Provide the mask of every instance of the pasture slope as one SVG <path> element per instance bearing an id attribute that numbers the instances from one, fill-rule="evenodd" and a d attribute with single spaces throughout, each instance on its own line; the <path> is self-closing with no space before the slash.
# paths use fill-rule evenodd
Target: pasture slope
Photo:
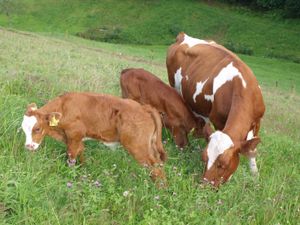
<path id="1" fill-rule="evenodd" d="M 180 152 L 175 146 L 167 132 L 163 133 L 169 158 L 165 166 L 169 184 L 168 189 L 158 190 L 150 180 L 146 170 L 142 168 L 120 147 L 112 151 L 100 143 L 90 141 L 86 143 L 86 163 L 83 167 L 68 168 L 66 164 L 66 149 L 63 144 L 47 138 L 37 153 L 31 153 L 24 149 L 24 135 L 19 129 L 25 108 L 28 103 L 35 102 L 40 106 L 55 96 L 67 91 L 91 91 L 120 95 L 119 80 L 119 72 L 126 67 L 143 67 L 167 81 L 164 59 L 167 46 L 137 47 L 100 43 L 64 36 L 58 38 L 8 30 L 0 28 L 0 186 L 0 224 L 147 224 L 297 224 L 300 220 L 300 177 L 299 172 L 300 146 L 299 142 L 300 118 L 300 95 L 299 64 L 257 57 L 241 56 L 253 69 L 261 83 L 267 108 L 261 131 L 262 142 L 259 146 L 258 165 L 260 173 L 259 178 L 253 178 L 250 174 L 247 161 L 243 158 L 237 171 L 230 182 L 223 186 L 217 191 L 202 185 L 199 181 L 203 168 L 199 152 L 205 145 L 203 140 L 191 139 L 191 144 L 184 152 Z"/>
<path id="2" fill-rule="evenodd" d="M 234 4 L 230 6 L 221 3 L 221 0 L 146 0 L 142 1 L 138 0 L 63 0 L 7 0 L 0 3 L 3 9 L 0 13 L 0 25 L 27 31 L 47 33 L 65 33 L 73 35 L 78 35 L 95 40 L 122 43 L 156 45 L 169 45 L 180 31 L 184 31 L 192 36 L 199 37 L 203 39 L 212 39 L 222 44 L 237 52 L 261 56 L 283 58 L 300 63 L 300 44 L 299 40 L 300 32 L 300 19 L 282 19 L 277 12 L 255 12 Z"/>

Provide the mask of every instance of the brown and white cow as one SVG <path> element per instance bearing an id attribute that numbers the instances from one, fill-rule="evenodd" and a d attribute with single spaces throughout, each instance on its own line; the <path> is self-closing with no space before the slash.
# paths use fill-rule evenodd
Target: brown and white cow
<path id="1" fill-rule="evenodd" d="M 131 69 L 126 69 L 121 72 L 120 83 L 123 98 L 130 98 L 142 104 L 149 104 L 161 113 L 163 123 L 171 132 L 177 146 L 181 148 L 181 149 L 188 144 L 188 133 L 194 130 L 193 134 L 198 138 L 201 134 L 202 128 L 205 123 L 202 119 L 197 119 L 186 105 L 181 97 L 175 89 L 166 84 L 153 74 L 143 69 L 139 69 L 129 68 Z"/>
<path id="2" fill-rule="evenodd" d="M 90 138 L 100 140 L 107 146 L 111 146 L 120 142 L 129 153 L 141 164 L 151 169 L 151 176 L 154 181 L 157 178 L 164 179 L 164 174 L 162 166 L 167 157 L 162 144 L 161 138 L 162 126 L 159 113 L 155 109 L 148 105 L 143 106 L 132 100 L 102 94 L 84 93 L 67 93 L 52 100 L 42 107 L 38 109 L 34 103 L 29 105 L 23 119 L 22 128 L 26 135 L 26 141 L 25 146 L 30 150 L 36 150 L 46 135 L 50 136 L 55 139 L 66 143 L 68 151 L 68 165 L 75 165 L 77 156 L 80 156 L 80 161 L 83 161 L 84 140 Z"/>
<path id="3" fill-rule="evenodd" d="M 260 126 L 260 121 L 264 114 L 265 108 L 261 91 L 257 81 L 251 69 L 240 59 L 234 54 L 225 48 L 211 41 L 200 40 L 195 38 L 190 37 L 184 33 L 180 33 L 176 38 L 176 42 L 169 47 L 166 61 L 169 81 L 171 86 L 175 87 L 196 115 L 204 119 L 208 123 L 212 123 L 217 130 L 213 133 L 208 133 L 208 145 L 201 156 L 206 163 L 203 179 L 216 186 L 227 181 L 237 169 L 239 162 L 239 153 L 247 156 L 250 160 L 250 168 L 253 173 L 257 173 L 257 168 L 255 159 L 256 146 L 261 140 L 257 137 Z"/>

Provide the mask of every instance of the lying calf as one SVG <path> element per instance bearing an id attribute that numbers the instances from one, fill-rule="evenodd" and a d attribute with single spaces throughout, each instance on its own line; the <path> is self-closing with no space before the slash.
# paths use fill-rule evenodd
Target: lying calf
<path id="1" fill-rule="evenodd" d="M 120 82 L 122 90 L 122 94 L 123 98 L 129 98 L 144 104 L 149 104 L 157 109 L 162 115 L 164 125 L 170 130 L 177 146 L 183 148 L 188 142 L 187 134 L 194 129 L 194 135 L 197 137 L 202 136 L 202 128 L 206 122 L 200 118 L 196 118 L 186 105 L 181 96 L 177 93 L 175 89 L 167 85 L 154 75 L 149 72 L 142 69 L 126 69 L 121 72 Z"/>
<path id="2" fill-rule="evenodd" d="M 116 97 L 102 94 L 84 93 L 67 93 L 52 100 L 42 107 L 38 109 L 34 103 L 29 105 L 23 119 L 22 128 L 26 135 L 26 141 L 25 146 L 30 150 L 36 150 L 46 134 L 55 139 L 66 143 L 68 151 L 68 164 L 73 166 L 76 162 L 76 157 L 80 154 L 80 161 L 83 162 L 84 138 L 90 138 L 97 139 L 103 141 L 107 146 L 119 141 L 139 163 L 150 168 L 152 179 L 160 178 L 164 179 L 164 173 L 162 168 L 162 164 L 166 159 L 166 154 L 162 145 L 161 138 L 161 131 L 162 127 L 159 113 L 149 105 L 143 106 L 136 102 L 131 100 L 126 100 Z"/>

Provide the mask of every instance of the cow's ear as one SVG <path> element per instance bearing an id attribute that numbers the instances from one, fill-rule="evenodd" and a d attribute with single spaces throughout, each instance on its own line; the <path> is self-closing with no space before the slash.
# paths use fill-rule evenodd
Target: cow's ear
<path id="1" fill-rule="evenodd" d="M 47 121 L 49 126 L 53 127 L 58 126 L 59 123 L 61 118 L 62 118 L 62 114 L 58 112 L 53 112 L 51 113 L 46 115 L 46 121 Z"/>
<path id="2" fill-rule="evenodd" d="M 185 33 L 181 31 L 182 32 L 179 32 L 176 38 L 176 42 L 182 42 L 184 38 Z"/>
<path id="3" fill-rule="evenodd" d="M 36 103 L 30 103 L 32 104 L 28 104 L 27 107 L 26 114 L 29 114 L 38 109 Z"/>
<path id="4" fill-rule="evenodd" d="M 213 128 L 212 130 L 210 123 L 206 123 L 205 126 L 204 126 L 202 131 L 205 139 L 206 139 L 207 143 L 209 140 L 209 138 L 213 132 Z"/>
<path id="5" fill-rule="evenodd" d="M 257 144 L 260 143 L 260 139 L 259 137 L 255 137 L 250 140 L 243 141 L 240 146 L 240 153 L 248 157 L 255 156 L 256 152 L 255 151 Z"/>

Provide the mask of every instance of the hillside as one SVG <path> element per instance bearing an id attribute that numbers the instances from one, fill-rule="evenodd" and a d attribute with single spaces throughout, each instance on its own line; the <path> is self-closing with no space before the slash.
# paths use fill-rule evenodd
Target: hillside
<path id="1" fill-rule="evenodd" d="M 7 14 L 0 14 L 0 25 L 29 31 L 48 33 L 62 33 L 76 35 L 97 40 L 117 43 L 163 45 L 171 43 L 179 31 L 184 31 L 192 36 L 200 37 L 204 39 L 212 39 L 226 46 L 235 52 L 260 56 L 280 58 L 300 63 L 300 19 L 284 20 L 271 14 L 255 13 L 245 9 L 209 1 L 205 2 L 193 0 L 186 1 L 178 0 L 168 1 L 148 0 L 144 1 L 132 0 L 103 0 L 99 1 L 91 0 L 46 0 L 42 1 L 34 0 L 15 0 L 8 4 Z"/>
<path id="2" fill-rule="evenodd" d="M 51 98 L 67 91 L 92 91 L 120 95 L 119 80 L 119 72 L 126 67 L 142 67 L 156 74 L 166 82 L 166 70 L 164 61 L 166 46 L 148 48 L 95 42 L 67 36 L 56 38 L 32 33 L 0 29 L 0 179 L 0 224 L 159 224 L 163 221 L 169 224 L 296 224 L 299 220 L 299 180 L 300 118 L 300 82 L 299 77 L 300 65 L 280 60 L 274 60 L 257 57 L 241 56 L 253 69 L 261 84 L 267 109 L 262 126 L 261 136 L 262 142 L 259 146 L 258 165 L 260 172 L 259 178 L 255 179 L 250 174 L 247 161 L 243 157 L 239 167 L 232 180 L 217 191 L 203 185 L 199 182 L 203 167 L 199 152 L 205 145 L 203 140 L 191 139 L 191 144 L 184 152 L 180 152 L 175 146 L 168 133 L 164 131 L 163 136 L 166 141 L 165 148 L 170 157 L 165 165 L 169 186 L 166 190 L 158 190 L 149 179 L 148 171 L 142 168 L 120 147 L 113 151 L 99 143 L 91 141 L 86 143 L 86 163 L 83 167 L 69 168 L 66 164 L 66 149 L 64 145 L 49 138 L 45 140 L 38 152 L 32 153 L 24 149 L 24 133 L 18 132 L 27 103 L 35 102 L 40 106 Z M 94 185 L 97 180 L 101 185 Z"/>

